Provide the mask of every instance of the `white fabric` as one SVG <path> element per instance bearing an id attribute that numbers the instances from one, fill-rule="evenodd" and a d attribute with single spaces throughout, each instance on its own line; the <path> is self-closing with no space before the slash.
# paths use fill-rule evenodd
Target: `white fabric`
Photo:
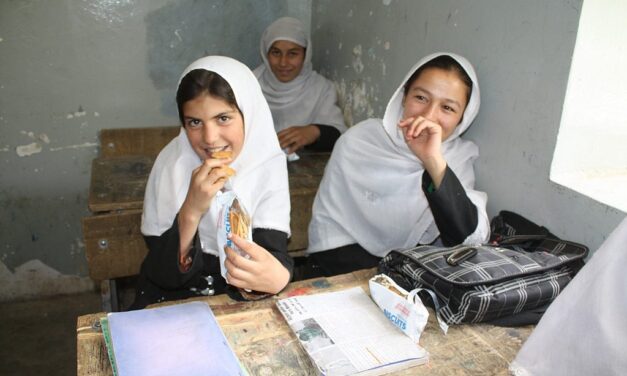
<path id="1" fill-rule="evenodd" d="M 383 119 L 369 119 L 349 129 L 336 143 L 314 202 L 309 230 L 309 253 L 327 250 L 350 244 L 358 243 L 373 255 L 383 257 L 391 250 L 430 243 L 440 235 L 421 187 L 424 169 L 421 162 L 408 147 L 397 125 L 402 116 L 403 85 L 417 68 L 439 55 L 449 55 L 459 62 L 473 81 L 472 93 L 461 122 L 442 146 L 443 155 L 449 166 L 463 185 L 469 198 L 478 207 L 478 227 L 463 243 L 470 244 L 485 242 L 489 235 L 489 221 L 486 211 L 487 196 L 482 192 L 473 190 L 475 182 L 473 164 L 478 155 L 478 149 L 474 143 L 459 138 L 460 134 L 468 128 L 478 112 L 480 101 L 480 94 L 475 71 L 465 58 L 449 53 L 438 53 L 423 58 L 409 72 L 390 100 Z"/>
<path id="2" fill-rule="evenodd" d="M 243 115 L 245 135 L 244 143 L 241 152 L 230 165 L 237 173 L 227 182 L 248 211 L 252 218 L 252 228 L 274 229 L 290 234 L 289 222 L 290 204 L 286 161 L 285 155 L 280 148 L 273 128 L 271 114 L 255 77 L 245 65 L 231 58 L 219 56 L 210 56 L 199 59 L 186 68 L 181 78 L 193 69 L 203 69 L 217 73 L 229 83 L 235 95 L 237 103 Z M 192 173 L 202 162 L 191 146 L 185 132 L 182 127 L 180 134 L 162 150 L 156 160 L 147 183 L 141 229 L 144 235 L 159 236 L 172 226 L 174 219 L 186 197 Z M 217 255 L 216 228 L 218 214 L 217 205 L 211 205 L 209 211 L 202 217 L 198 229 L 204 252 Z"/>
<path id="3" fill-rule="evenodd" d="M 260 50 L 263 63 L 253 71 L 258 79 L 265 97 L 271 109 L 276 132 L 294 126 L 302 126 L 313 124 L 333 126 L 341 132 L 346 130 L 342 114 L 337 104 L 337 93 L 333 83 L 314 71 L 311 64 L 312 48 L 310 39 L 305 32 L 300 21 L 290 17 L 284 17 L 277 20 L 266 29 L 262 36 L 260 43 Z M 271 69 L 266 55 L 273 43 L 278 40 L 285 40 L 290 41 L 306 48 L 306 54 L 302 70 L 296 78 L 289 82 L 283 83 L 276 78 Z"/>
<path id="4" fill-rule="evenodd" d="M 627 218 L 625 218 L 592 256 L 589 261 L 550 306 L 517 355 L 510 368 L 516 376 L 530 375 L 572 376 L 581 375 L 627 375 L 627 274 L 624 269 L 627 264 Z"/>

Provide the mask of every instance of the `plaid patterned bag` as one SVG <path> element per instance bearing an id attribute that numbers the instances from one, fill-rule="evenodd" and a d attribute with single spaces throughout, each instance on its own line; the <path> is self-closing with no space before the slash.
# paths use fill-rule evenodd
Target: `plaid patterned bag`
<path id="1" fill-rule="evenodd" d="M 420 246 L 409 249 L 391 252 L 379 263 L 379 270 L 392 278 L 402 287 L 409 291 L 416 288 L 421 288 L 433 291 L 437 297 L 436 308 L 438 316 L 448 324 L 473 323 L 493 320 L 539 307 L 552 302 L 581 267 L 589 249 L 581 244 L 540 236 L 529 236 L 519 235 L 500 239 L 499 246 L 491 245 L 446 247 Z"/>

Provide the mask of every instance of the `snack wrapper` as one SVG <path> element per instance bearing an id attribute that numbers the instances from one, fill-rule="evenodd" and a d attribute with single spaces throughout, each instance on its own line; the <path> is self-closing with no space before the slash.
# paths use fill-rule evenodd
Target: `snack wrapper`
<path id="1" fill-rule="evenodd" d="M 369 280 L 370 293 L 373 299 L 388 319 L 391 322 L 408 336 L 417 344 L 428 320 L 429 313 L 417 294 L 418 290 L 412 290 L 412 292 L 408 292 L 397 284 L 389 276 L 382 274 L 377 274 Z"/>
<path id="2" fill-rule="evenodd" d="M 245 208 L 240 202 L 234 192 L 229 190 L 216 196 L 216 202 L 219 208 L 219 216 L 217 224 L 217 240 L 219 255 L 221 273 L 222 277 L 226 278 L 226 272 L 225 263 L 226 259 L 225 246 L 229 247 L 244 257 L 249 257 L 246 253 L 234 244 L 227 236 L 231 233 L 235 234 L 246 240 L 252 241 L 251 219 Z"/>
<path id="3" fill-rule="evenodd" d="M 283 151 L 286 155 L 288 162 L 292 162 L 297 161 L 300 159 L 299 155 L 294 152 L 292 153 L 288 153 L 288 149 L 284 147 Z"/>
<path id="4" fill-rule="evenodd" d="M 227 271 L 225 266 L 226 256 L 224 248 L 227 246 L 244 257 L 249 258 L 248 254 L 238 247 L 232 241 L 228 239 L 228 234 L 233 233 L 248 241 L 252 241 L 252 232 L 251 219 L 245 208 L 238 199 L 235 193 L 231 189 L 216 195 L 216 202 L 219 207 L 219 215 L 217 227 L 217 241 L 219 252 L 220 268 L 222 277 L 226 279 L 226 275 Z M 259 300 L 269 296 L 271 294 L 238 288 L 240 295 L 247 300 Z"/>

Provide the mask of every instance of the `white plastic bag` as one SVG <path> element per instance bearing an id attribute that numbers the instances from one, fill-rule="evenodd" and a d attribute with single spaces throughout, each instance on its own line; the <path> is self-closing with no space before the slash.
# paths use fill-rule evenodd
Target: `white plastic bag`
<path id="1" fill-rule="evenodd" d="M 417 294 L 418 290 L 408 292 L 397 284 L 389 277 L 383 274 L 378 274 L 369 280 L 370 293 L 373 299 L 383 312 L 390 322 L 391 322 L 401 330 L 415 342 L 418 343 L 421 335 L 428 321 L 429 313 Z"/>

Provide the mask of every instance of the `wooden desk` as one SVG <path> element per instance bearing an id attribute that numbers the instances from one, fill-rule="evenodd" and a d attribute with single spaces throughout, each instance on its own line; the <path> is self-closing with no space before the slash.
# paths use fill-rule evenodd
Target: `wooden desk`
<path id="1" fill-rule="evenodd" d="M 162 147 L 178 134 L 180 127 L 135 128 L 103 130 L 100 135 L 101 147 L 101 156 L 92 162 L 91 178 L 88 202 L 88 206 L 93 215 L 83 218 L 82 225 L 86 257 L 91 278 L 100 282 L 103 299 L 103 310 L 117 312 L 118 308 L 115 278 L 137 275 L 147 251 L 140 229 L 145 186 L 155 159 Z M 288 243 L 288 249 L 293 256 L 301 254 L 308 243 L 307 229 L 311 216 L 311 207 L 327 161 L 330 153 L 302 153 L 299 161 L 288 163 L 288 168 L 291 204 L 291 225 L 292 235 Z"/>
<path id="2" fill-rule="evenodd" d="M 360 285 L 367 290 L 367 281 L 376 272 L 372 269 L 328 278 L 321 278 L 292 283 L 278 297 L 256 302 L 235 302 L 225 295 L 196 298 L 209 304 L 236 354 L 251 375 L 315 375 L 314 369 L 308 357 L 276 307 L 276 299 L 297 295 L 339 290 Z M 479 324 L 451 326 L 446 337 L 440 330 L 431 311 L 429 322 L 419 342 L 430 354 L 430 364 L 407 369 L 395 375 L 508 375 L 507 367 L 531 332 L 533 327 L 505 328 Z M 101 333 L 92 326 L 106 313 L 97 313 L 77 317 L 77 375 L 82 376 L 111 375 L 112 373 Z"/>

